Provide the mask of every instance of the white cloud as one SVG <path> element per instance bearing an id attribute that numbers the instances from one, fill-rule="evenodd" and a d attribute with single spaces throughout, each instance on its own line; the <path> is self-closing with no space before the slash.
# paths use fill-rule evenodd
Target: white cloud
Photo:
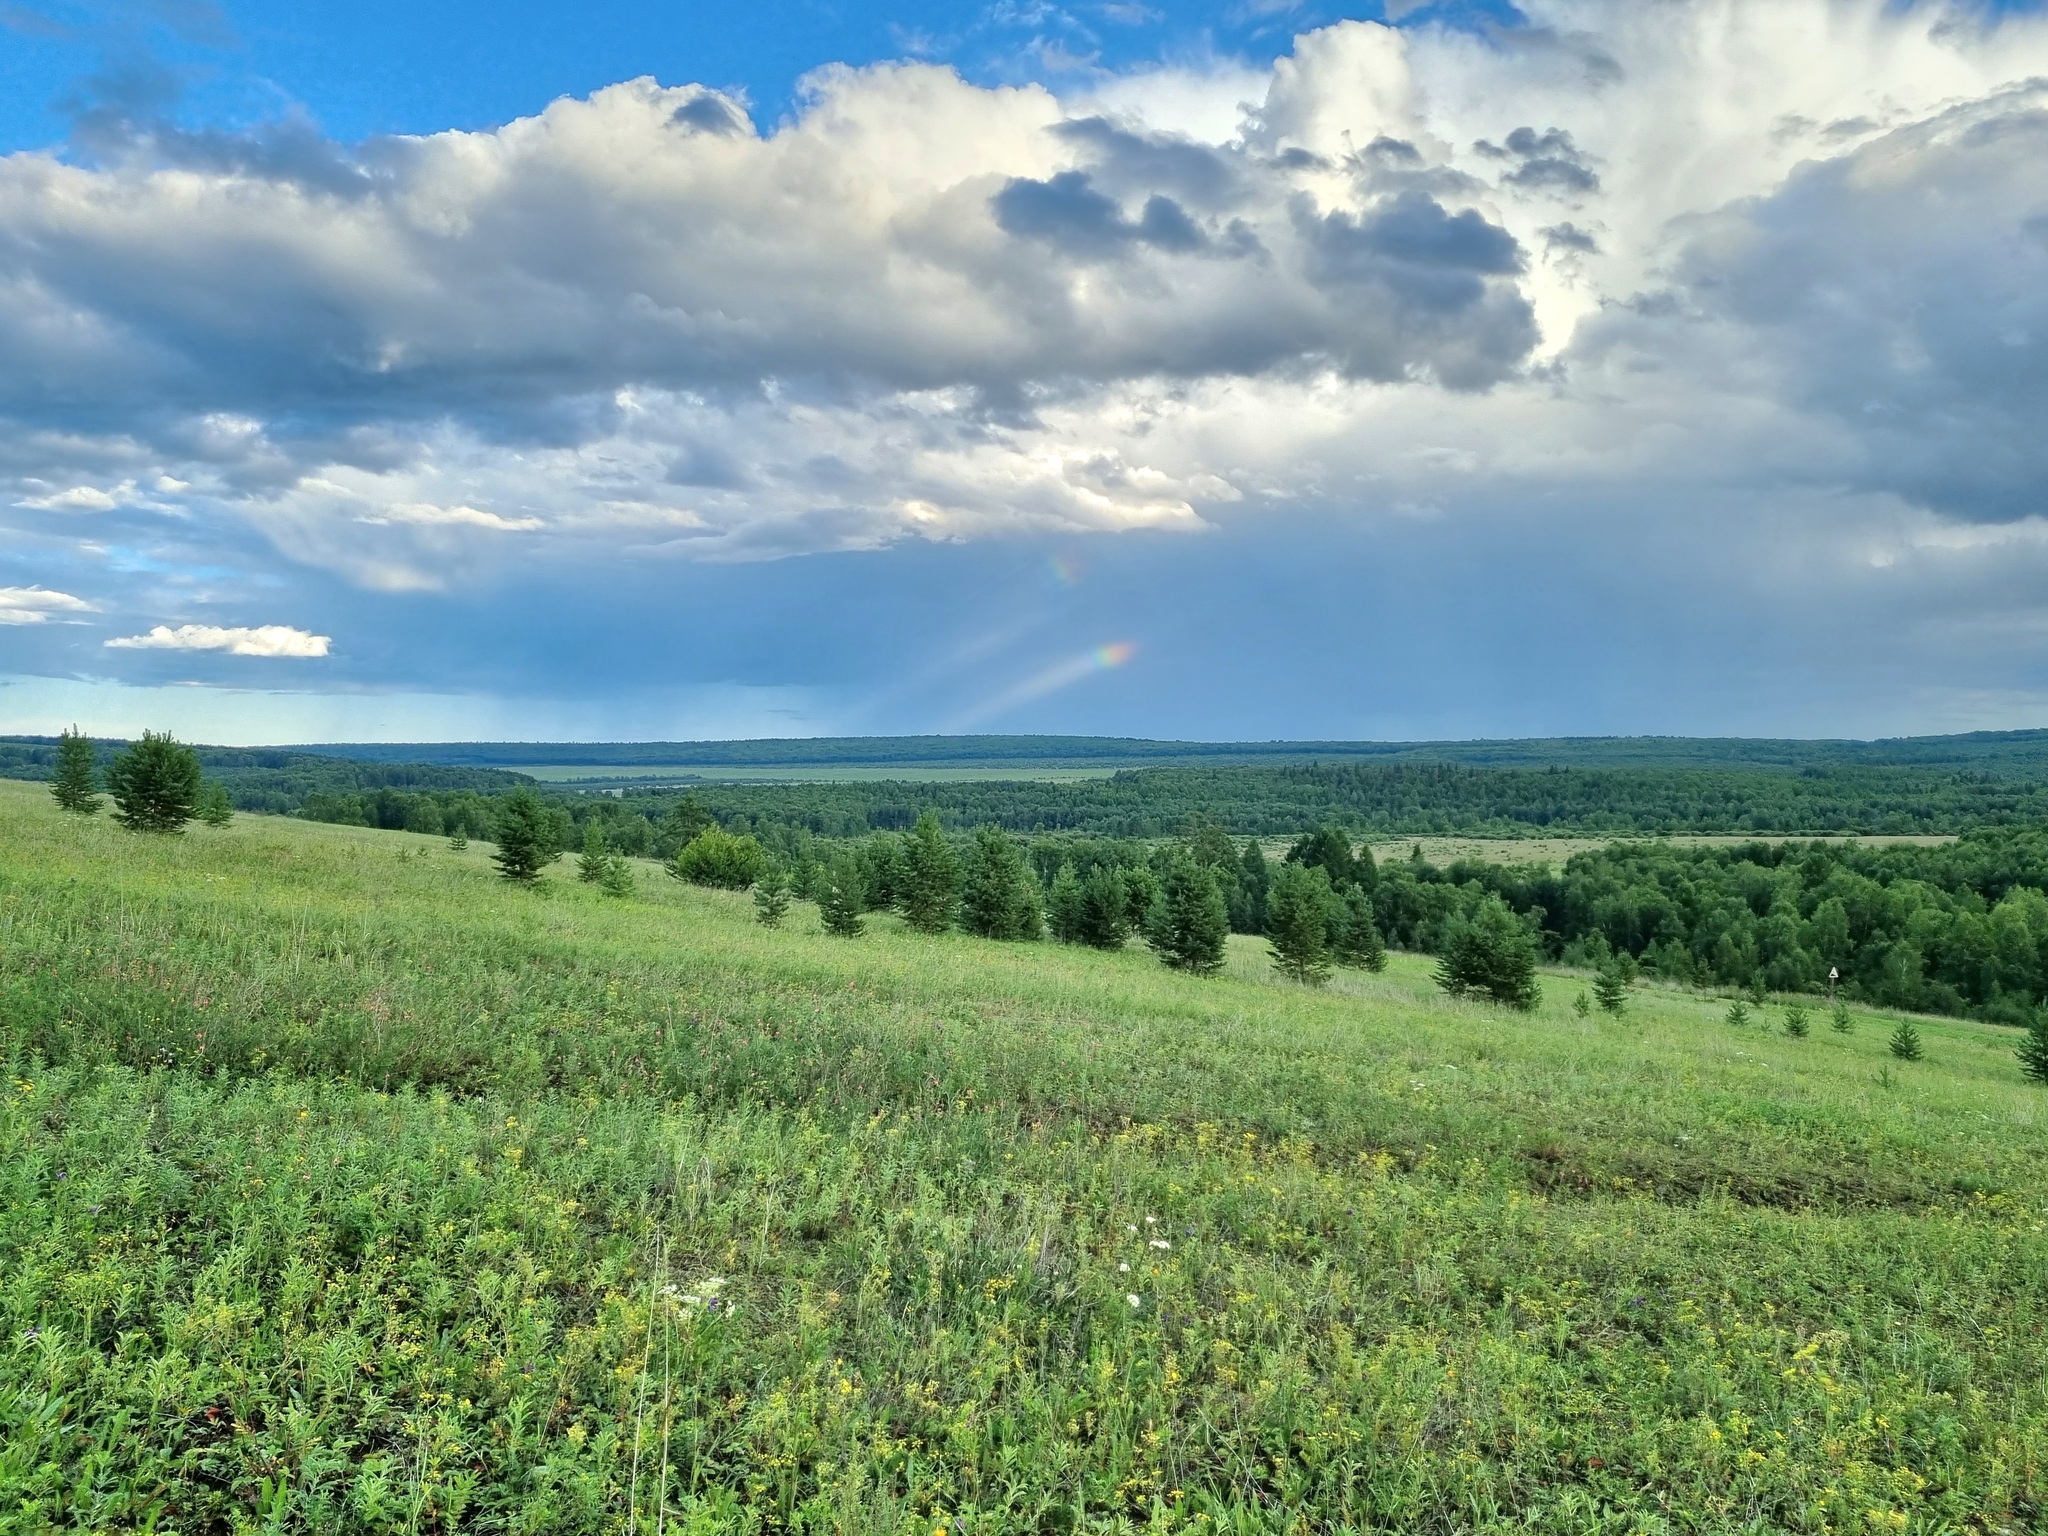
<path id="1" fill-rule="evenodd" d="M 71 595 L 37 586 L 23 587 L 0 587 L 0 625 L 15 626 L 46 623 L 54 615 L 83 613 L 92 611 L 92 604 Z"/>
<path id="2" fill-rule="evenodd" d="M 328 656 L 332 638 L 287 626 L 229 627 L 189 624 L 176 626 L 156 625 L 145 634 L 107 640 L 105 646 L 111 649 L 157 649 L 191 651 L 222 651 L 241 656 L 310 658 Z"/>
<path id="3" fill-rule="evenodd" d="M 512 574 L 662 557 L 725 562 L 1016 536 L 1199 532 L 1293 511 L 1372 528 L 1566 527 L 1582 505 L 1638 530 L 1641 555 L 1690 580 L 1699 547 L 1727 553 L 1724 582 L 1798 554 L 1804 573 L 1886 570 L 1961 613 L 1981 598 L 1990 567 L 1954 561 L 1956 528 L 2046 516 L 2048 374 L 2048 94 L 2048 18 L 1882 0 L 1525 0 L 1526 27 L 1341 24 L 1306 34 L 1269 70 L 1215 62 L 1082 78 L 1071 90 L 978 88 L 929 65 L 820 70 L 793 118 L 765 133 L 716 93 L 633 80 L 494 130 L 331 147 L 313 170 L 224 141 L 181 162 L 171 140 L 97 167 L 33 153 L 0 158 L 0 473 L 14 526 L 62 543 L 66 511 L 186 510 L 180 559 L 232 567 L 253 544 L 384 594 L 478 591 Z"/>

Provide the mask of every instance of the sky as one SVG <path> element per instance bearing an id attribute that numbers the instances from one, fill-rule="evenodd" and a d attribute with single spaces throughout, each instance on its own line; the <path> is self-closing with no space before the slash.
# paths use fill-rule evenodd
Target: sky
<path id="1" fill-rule="evenodd" d="M 1656 733 L 1873 736 L 2048 724 L 2048 20 L 2039 6 L 1856 0 L 1542 0 L 1473 4 L 997 0 L 996 4 L 319 3 L 297 0 L 0 0 L 0 731 L 172 729 L 194 741 L 633 739 L 948 731 L 1050 731 L 1212 739 Z"/>

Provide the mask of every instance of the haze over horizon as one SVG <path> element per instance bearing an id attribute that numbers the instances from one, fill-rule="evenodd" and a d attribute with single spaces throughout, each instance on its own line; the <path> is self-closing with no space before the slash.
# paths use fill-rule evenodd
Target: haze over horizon
<path id="1" fill-rule="evenodd" d="M 1655 734 L 1868 738 L 2048 724 L 2048 19 L 2040 6 L 1840 0 L 1537 0 L 1496 3 L 775 3 L 678 20 L 642 0 L 555 7 L 225 0 L 18 0 L 0 22 L 0 732 L 166 728 L 200 741 L 634 741 L 935 732 L 1050 732 L 1189 740 L 1413 740 Z"/>

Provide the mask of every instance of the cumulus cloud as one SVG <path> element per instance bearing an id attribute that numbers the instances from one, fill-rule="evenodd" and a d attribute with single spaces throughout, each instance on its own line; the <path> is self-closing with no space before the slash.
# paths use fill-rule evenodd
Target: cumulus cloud
<path id="1" fill-rule="evenodd" d="M 630 80 L 493 130 L 333 145 L 296 120 L 250 136 L 135 130 L 118 153 L 0 158 L 0 518 L 25 537 L 106 547 L 176 522 L 183 559 L 253 543 L 379 594 L 481 591 L 525 573 L 655 559 L 724 563 L 1023 537 L 1206 533 L 1303 513 L 1349 527 L 1484 528 L 1595 504 L 1639 525 L 1673 570 L 1693 570 L 1702 526 L 1751 540 L 1723 577 L 1792 549 L 1837 572 L 1880 552 L 1961 607 L 1986 571 L 1933 531 L 2048 517 L 2041 414 L 2048 401 L 2048 111 L 2048 19 L 1927 0 L 1525 0 L 1522 24 L 1472 29 L 1420 7 L 1399 27 L 1351 21 L 1305 33 L 1270 68 L 1171 66 L 1074 85 L 979 87 L 934 64 L 822 69 L 790 118 L 764 128 L 738 99 L 698 86 Z"/>
<path id="2" fill-rule="evenodd" d="M 106 640 L 107 649 L 151 649 L 189 651 L 220 651 L 239 656 L 310 658 L 328 656 L 332 638 L 287 626 L 227 627 L 187 624 L 174 627 L 157 624 L 145 634 Z"/>
<path id="3" fill-rule="evenodd" d="M 15 626 L 47 623 L 53 616 L 91 612 L 93 605 L 72 595 L 38 586 L 20 587 L 0 587 L 0 625 Z"/>

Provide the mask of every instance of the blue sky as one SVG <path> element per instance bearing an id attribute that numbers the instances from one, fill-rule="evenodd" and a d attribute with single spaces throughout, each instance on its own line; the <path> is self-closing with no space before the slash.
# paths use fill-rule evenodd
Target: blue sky
<path id="1" fill-rule="evenodd" d="M 421 6 L 14 0 L 0 7 L 0 729 L 171 727 L 194 739 L 624 738 L 988 729 L 1221 737 L 1421 737 L 1599 732 L 1879 734 L 2040 724 L 2048 704 L 2048 104 L 2048 27 L 2038 9 L 1844 0 L 1538 0 L 1507 6 L 1095 5 Z"/>

